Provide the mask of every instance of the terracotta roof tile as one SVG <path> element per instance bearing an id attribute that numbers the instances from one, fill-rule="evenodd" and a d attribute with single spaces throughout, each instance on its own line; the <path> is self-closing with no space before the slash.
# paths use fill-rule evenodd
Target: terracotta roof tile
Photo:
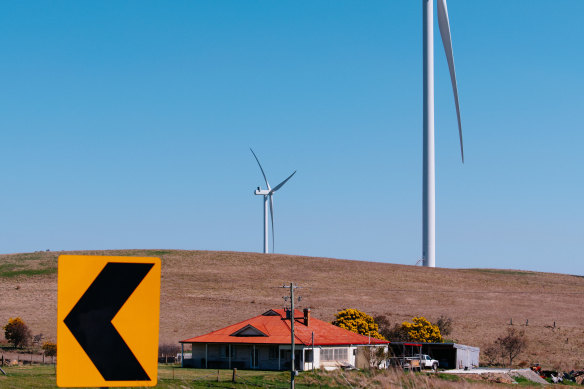
<path id="1" fill-rule="evenodd" d="M 203 335 L 183 340 L 179 343 L 226 343 L 271 344 L 290 344 L 291 338 L 290 320 L 285 320 L 286 315 L 284 309 L 271 309 L 278 315 L 260 315 L 249 319 Z M 303 311 L 295 310 L 295 344 L 311 345 L 311 336 L 314 331 L 314 345 L 321 345 L 377 344 L 386 344 L 390 342 L 357 334 L 312 317 L 309 320 L 309 326 L 304 325 Z M 249 325 L 268 335 L 269 336 L 247 336 L 243 337 L 230 335 Z"/>

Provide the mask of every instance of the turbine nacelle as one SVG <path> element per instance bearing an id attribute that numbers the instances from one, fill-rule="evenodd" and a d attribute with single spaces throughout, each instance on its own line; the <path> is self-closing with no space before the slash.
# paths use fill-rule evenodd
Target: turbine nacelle
<path id="1" fill-rule="evenodd" d="M 254 192 L 255 195 L 268 195 L 270 194 L 270 190 L 265 190 L 258 187 Z"/>

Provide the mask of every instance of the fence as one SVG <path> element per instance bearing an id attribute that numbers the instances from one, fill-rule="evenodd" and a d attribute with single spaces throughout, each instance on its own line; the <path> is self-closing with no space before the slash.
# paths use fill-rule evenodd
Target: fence
<path id="1" fill-rule="evenodd" d="M 4 352 L 0 354 L 0 367 L 5 366 L 15 365 L 40 364 L 56 364 L 56 357 L 48 357 L 43 354 L 27 353 L 8 352 Z"/>

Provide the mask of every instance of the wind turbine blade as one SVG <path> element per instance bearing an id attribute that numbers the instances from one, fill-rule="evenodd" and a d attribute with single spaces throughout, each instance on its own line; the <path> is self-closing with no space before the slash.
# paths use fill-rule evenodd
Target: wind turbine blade
<path id="1" fill-rule="evenodd" d="M 259 166 L 266 183 L 268 190 L 271 190 L 267 179 L 263 169 L 259 161 L 259 160 L 253 150 L 250 147 L 250 150 L 254 156 Z"/>
<path id="2" fill-rule="evenodd" d="M 451 36 L 446 0 L 437 0 L 437 6 L 438 22 L 441 36 L 449 68 L 451 80 L 454 96 L 457 116 L 459 133 L 461 151 L 462 161 L 464 164 L 464 157 L 463 142 L 461 121 L 458 95 L 454 61 Z"/>
<path id="3" fill-rule="evenodd" d="M 272 193 L 276 191 L 282 187 L 296 172 L 295 170 L 291 175 L 275 187 L 271 190 Z"/>
<path id="4" fill-rule="evenodd" d="M 274 225 L 273 206 L 273 199 L 272 194 L 269 195 L 270 199 L 270 213 L 271 217 L 272 233 L 272 252 L 275 253 L 274 232 Z"/>

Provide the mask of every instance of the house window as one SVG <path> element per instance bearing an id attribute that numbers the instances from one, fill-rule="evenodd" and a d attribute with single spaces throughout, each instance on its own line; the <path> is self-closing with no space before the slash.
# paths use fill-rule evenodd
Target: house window
<path id="1" fill-rule="evenodd" d="M 320 355 L 320 359 L 323 361 L 348 361 L 348 352 L 347 348 L 326 348 L 321 350 Z"/>
<path id="2" fill-rule="evenodd" d="M 224 345 L 220 347 L 220 357 L 225 359 L 229 358 L 229 352 L 230 346 L 228 345 Z M 235 348 L 233 345 L 231 348 L 231 358 L 235 358 Z"/>
<path id="3" fill-rule="evenodd" d="M 313 354 L 312 350 L 305 350 L 305 362 L 309 363 L 313 362 Z"/>
<path id="4" fill-rule="evenodd" d="M 334 359 L 338 361 L 347 361 L 348 359 L 348 352 L 347 348 L 336 348 L 338 349 L 334 349 Z"/>
<path id="5" fill-rule="evenodd" d="M 327 349 L 321 349 L 320 355 L 320 359 L 323 361 L 332 361 L 333 359 L 333 349 L 329 349 L 331 348 Z"/>
<path id="6" fill-rule="evenodd" d="M 277 346 L 270 346 L 269 349 L 269 359 L 272 360 L 278 359 L 278 353 L 279 347 Z"/>

